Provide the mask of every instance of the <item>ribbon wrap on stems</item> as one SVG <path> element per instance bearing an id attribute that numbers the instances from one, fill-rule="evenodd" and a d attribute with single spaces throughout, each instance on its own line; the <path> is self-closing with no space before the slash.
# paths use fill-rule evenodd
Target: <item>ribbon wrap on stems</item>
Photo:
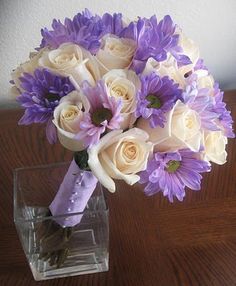
<path id="1" fill-rule="evenodd" d="M 64 215 L 76 213 L 82 213 L 86 206 L 96 187 L 98 181 L 91 171 L 81 170 L 73 159 L 55 197 L 49 207 L 50 210 L 53 216 Z M 56 222 L 63 227 L 72 227 L 80 223 L 82 218 L 83 214 L 78 214 L 65 217 L 57 218 Z"/>

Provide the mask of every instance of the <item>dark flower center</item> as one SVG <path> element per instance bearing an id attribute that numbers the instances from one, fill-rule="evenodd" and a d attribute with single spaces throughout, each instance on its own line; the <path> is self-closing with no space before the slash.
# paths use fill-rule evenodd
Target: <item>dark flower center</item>
<path id="1" fill-rule="evenodd" d="M 52 93 L 48 93 L 45 97 L 49 102 L 53 102 L 59 100 L 60 100 L 60 96 L 57 94 Z"/>
<path id="2" fill-rule="evenodd" d="M 159 109 L 162 105 L 162 104 L 159 98 L 156 96 L 152 94 L 150 94 L 145 98 L 150 102 L 147 106 L 148 108 L 152 108 Z"/>
<path id="3" fill-rule="evenodd" d="M 176 171 L 180 166 L 180 161 L 170 160 L 167 164 L 166 170 L 170 173 L 172 173 Z"/>
<path id="4" fill-rule="evenodd" d="M 184 74 L 184 78 L 188 78 L 192 73 L 192 71 L 190 71 Z"/>
<path id="5" fill-rule="evenodd" d="M 92 122 L 95 126 L 99 126 L 103 121 L 107 120 L 108 122 L 110 121 L 112 117 L 112 113 L 109 109 L 105 108 L 100 108 L 96 110 L 94 110 L 96 111 L 92 113 L 91 118 Z"/>

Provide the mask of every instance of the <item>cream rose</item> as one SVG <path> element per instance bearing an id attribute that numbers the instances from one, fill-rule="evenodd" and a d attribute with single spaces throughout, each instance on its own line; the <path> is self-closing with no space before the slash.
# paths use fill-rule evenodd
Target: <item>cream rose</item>
<path id="1" fill-rule="evenodd" d="M 89 107 L 89 103 L 84 95 L 77 91 L 72 91 L 71 93 L 61 99 L 60 103 L 54 111 L 54 117 L 53 122 L 57 128 L 58 137 L 61 144 L 66 148 L 72 151 L 79 151 L 85 148 L 82 142 L 74 139 L 75 135 L 80 131 L 80 122 L 83 117 L 84 111 L 88 111 Z"/>
<path id="2" fill-rule="evenodd" d="M 46 49 L 43 49 L 39 51 L 40 52 L 30 54 L 30 60 L 29 60 L 22 64 L 14 70 L 12 71 L 11 75 L 12 79 L 14 82 L 15 86 L 13 87 L 13 91 L 12 95 L 14 98 L 20 94 L 18 93 L 23 92 L 23 89 L 21 87 L 21 82 L 19 78 L 24 75 L 22 74 L 24 73 L 28 73 L 33 74 L 36 68 L 38 68 L 39 64 L 39 58 L 40 58 L 42 54 Z M 17 88 L 20 91 L 20 92 L 17 92 Z"/>
<path id="3" fill-rule="evenodd" d="M 192 64 L 181 66 L 183 67 L 178 67 L 178 65 L 176 59 L 169 53 L 167 54 L 167 58 L 165 61 L 159 62 L 152 58 L 148 59 L 143 74 L 147 74 L 153 71 L 154 71 L 159 75 L 163 77 L 163 76 L 167 76 L 172 79 L 177 83 L 179 84 L 182 89 L 186 86 L 186 74 L 187 74 L 192 71 L 199 58 L 199 49 L 197 45 L 190 39 L 185 36 L 180 30 L 179 32 L 179 41 L 178 45 L 183 49 L 183 54 L 189 57 L 192 63 Z"/>
<path id="4" fill-rule="evenodd" d="M 92 55 L 87 51 L 78 45 L 70 43 L 66 43 L 61 45 L 55 50 L 45 51 L 39 61 L 40 66 L 47 68 L 51 70 L 55 73 L 59 74 L 63 76 L 72 76 L 76 82 L 80 85 L 84 80 L 88 81 L 91 85 L 95 85 L 97 81 L 100 77 L 98 66 L 96 61 Z"/>
<path id="5" fill-rule="evenodd" d="M 122 104 L 123 104 L 121 112 L 123 119 L 121 123 L 121 129 L 131 128 L 136 119 L 134 115 L 134 112 L 136 108 L 136 93 L 140 86 L 140 81 L 137 75 L 133 71 L 127 70 L 116 69 L 108 72 L 103 77 L 107 91 L 107 94 L 114 97 L 118 99 L 122 99 Z"/>
<path id="6" fill-rule="evenodd" d="M 97 61 L 98 61 L 101 74 L 103 75 L 107 72 L 112 69 L 124 69 L 129 67 L 132 61 L 136 48 L 136 44 L 133 40 L 129 39 L 121 38 L 116 37 L 116 36 L 107 35 L 102 38 L 102 42 L 101 47 L 98 52 L 96 56 Z"/>
<path id="7" fill-rule="evenodd" d="M 198 88 L 207 88 L 212 90 L 212 94 L 209 95 L 213 95 L 214 82 L 214 78 L 207 72 L 209 71 L 205 71 L 205 75 L 204 72 L 204 70 L 199 70 L 194 73 L 196 73 L 198 77 L 197 80 L 197 84 Z"/>
<path id="8" fill-rule="evenodd" d="M 143 74 L 146 75 L 154 71 L 156 74 L 162 77 L 167 76 L 172 79 L 177 83 L 179 84 L 182 89 L 186 86 L 186 80 L 185 76 L 186 70 L 182 69 L 183 68 L 178 68 L 177 63 L 174 57 L 173 56 L 169 54 L 167 59 L 166 60 L 162 62 L 158 62 L 154 59 L 153 58 L 149 58 L 144 69 Z M 189 72 L 192 69 L 188 69 Z"/>
<path id="9" fill-rule="evenodd" d="M 222 131 L 209 131 L 204 134 L 204 160 L 213 162 L 220 165 L 226 163 L 227 153 L 225 149 L 227 143 L 227 139 L 228 138 L 223 135 Z"/>
<path id="10" fill-rule="evenodd" d="M 199 58 L 200 54 L 199 48 L 192 39 L 189 38 L 181 31 L 179 35 L 179 40 L 178 44 L 183 50 L 183 54 L 189 57 L 192 63 L 192 67 L 194 67 L 197 62 Z M 187 66 L 184 67 L 188 68 Z"/>
<path id="11" fill-rule="evenodd" d="M 139 181 L 140 177 L 136 174 L 146 168 L 147 162 L 149 155 L 152 150 L 152 143 L 148 142 L 148 134 L 144 131 L 137 128 L 134 128 L 122 133 L 122 130 L 113 130 L 101 138 L 98 144 L 94 145 L 88 149 L 89 158 L 88 163 L 90 168 L 102 185 L 112 192 L 115 192 L 115 184 L 113 179 L 119 179 L 124 180 L 127 184 L 132 185 Z"/>
<path id="12" fill-rule="evenodd" d="M 199 116 L 196 112 L 178 100 L 172 110 L 166 114 L 167 121 L 164 128 L 162 128 L 159 126 L 155 128 L 151 128 L 147 119 L 140 118 L 137 123 L 137 127 L 146 131 L 149 135 L 149 140 L 154 143 L 154 151 L 174 151 L 183 148 L 188 148 L 195 152 L 199 151 L 202 138 L 201 124 Z"/>

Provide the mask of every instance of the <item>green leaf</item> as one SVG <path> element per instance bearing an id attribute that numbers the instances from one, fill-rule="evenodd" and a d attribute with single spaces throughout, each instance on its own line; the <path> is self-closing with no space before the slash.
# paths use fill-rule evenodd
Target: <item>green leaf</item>
<path id="1" fill-rule="evenodd" d="M 74 153 L 74 159 L 76 163 L 81 170 L 85 170 L 90 171 L 90 169 L 88 163 L 88 155 L 87 150 L 81 150 L 83 151 L 78 151 Z"/>

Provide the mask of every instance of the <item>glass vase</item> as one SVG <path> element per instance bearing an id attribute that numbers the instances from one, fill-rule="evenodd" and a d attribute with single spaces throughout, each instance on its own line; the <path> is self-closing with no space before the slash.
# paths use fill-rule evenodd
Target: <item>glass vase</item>
<path id="1" fill-rule="evenodd" d="M 83 212 L 77 213 L 63 214 L 59 216 L 52 216 L 48 207 L 52 201 L 56 194 L 69 166 L 69 163 L 62 163 L 43 166 L 39 166 L 28 168 L 22 168 L 14 170 L 14 220 L 19 237 L 35 281 L 84 274 L 107 271 L 108 269 L 108 261 L 109 225 L 108 223 L 109 213 L 104 196 L 102 186 L 98 183 Z M 62 227 L 56 222 L 59 220 L 65 220 L 71 218 L 71 216 L 78 216 L 80 223 L 72 227 Z"/>

